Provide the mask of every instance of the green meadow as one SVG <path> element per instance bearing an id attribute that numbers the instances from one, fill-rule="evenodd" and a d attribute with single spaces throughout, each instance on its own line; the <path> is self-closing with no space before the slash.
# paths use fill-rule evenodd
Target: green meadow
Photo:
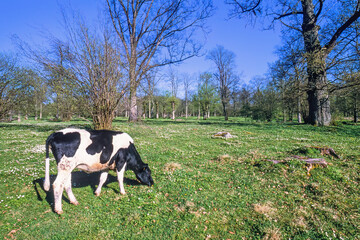
<path id="1" fill-rule="evenodd" d="M 69 122 L 29 121 L 0 124 L 0 235 L 5 239 L 360 239 L 360 126 L 344 122 L 332 127 L 315 127 L 309 125 L 249 122 L 234 117 L 226 122 L 219 118 L 205 120 L 188 119 L 172 120 L 147 120 L 134 124 L 120 118 L 113 123 L 114 129 L 129 133 L 133 138 L 143 161 L 149 164 L 156 185 L 149 187 L 138 183 L 133 172 L 129 171 L 125 173 L 125 195 L 120 195 L 115 172 L 111 172 L 100 196 L 93 195 L 100 177 L 98 173 L 87 174 L 77 170 L 73 172 L 73 191 L 80 204 L 76 206 L 70 204 L 64 191 L 63 198 L 63 215 L 53 213 L 53 194 L 42 189 L 45 167 L 45 139 L 54 131 L 70 126 L 81 128 L 91 127 L 88 122 L 82 120 Z M 315 164 L 310 171 L 307 163 L 293 156 L 322 158 L 329 164 L 325 167 Z M 328 147 L 333 149 L 340 158 L 324 155 L 316 147 Z M 217 138 L 212 136 L 219 131 L 229 132 L 234 138 Z M 51 161 L 51 181 L 55 179 L 57 173 L 55 161 Z M 270 160 L 278 160 L 277 164 Z"/>

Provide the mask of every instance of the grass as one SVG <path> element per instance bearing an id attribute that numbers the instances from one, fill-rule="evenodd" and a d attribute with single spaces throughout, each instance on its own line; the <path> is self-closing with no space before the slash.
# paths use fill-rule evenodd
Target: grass
<path id="1" fill-rule="evenodd" d="M 268 123 L 248 123 L 232 117 L 227 123 L 216 117 L 202 122 L 194 119 L 180 121 L 160 120 L 149 120 L 136 124 L 128 123 L 123 119 L 117 119 L 114 123 L 114 128 L 128 133 L 134 138 L 136 146 L 145 163 L 149 164 L 155 184 L 152 188 L 136 184 L 134 175 L 131 171 L 125 172 L 127 195 L 120 195 L 115 173 L 111 174 L 99 198 L 93 194 L 100 175 L 73 172 L 73 191 L 79 202 L 78 206 L 71 205 L 64 193 L 63 204 L 64 215 L 59 216 L 52 211 L 52 194 L 47 194 L 42 188 L 45 165 L 44 141 L 51 132 L 69 126 L 88 127 L 88 122 L 76 121 L 65 123 L 53 123 L 45 121 L 28 121 L 21 123 L 0 123 L 0 234 L 5 239 L 284 239 L 360 239 L 360 127 L 355 125 L 342 125 L 330 127 L 316 127 L 304 125 Z M 315 167 L 308 176 L 305 163 L 290 156 L 305 155 L 324 158 L 330 164 L 327 168 Z M 341 159 L 320 155 L 312 146 L 333 148 Z M 237 137 L 227 139 L 211 138 L 218 131 L 226 131 Z M 51 174 L 56 175 L 55 163 L 51 161 Z M 277 164 L 266 160 L 282 160 Z"/>

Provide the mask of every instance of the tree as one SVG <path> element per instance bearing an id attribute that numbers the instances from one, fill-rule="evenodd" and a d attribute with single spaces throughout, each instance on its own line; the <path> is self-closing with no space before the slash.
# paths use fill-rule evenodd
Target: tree
<path id="1" fill-rule="evenodd" d="M 156 91 L 156 86 L 160 79 L 157 75 L 157 71 L 149 71 L 145 76 L 145 83 L 144 83 L 142 88 L 146 95 L 146 97 L 145 97 L 148 102 L 148 110 L 147 108 L 148 114 L 148 118 L 151 118 L 152 107 L 152 103 L 155 102 L 154 95 Z"/>
<path id="2" fill-rule="evenodd" d="M 190 76 L 187 74 L 183 74 L 182 76 L 184 89 L 185 105 L 185 118 L 188 118 L 189 114 L 188 111 L 189 105 L 189 101 L 190 89 L 192 84 L 192 80 Z"/>
<path id="3" fill-rule="evenodd" d="M 256 85 L 255 90 L 252 96 L 252 104 L 251 108 L 252 118 L 256 120 L 262 120 L 271 121 L 275 116 L 277 110 L 278 104 L 278 94 L 271 83 L 267 79 L 263 78 L 252 79 Z"/>
<path id="4" fill-rule="evenodd" d="M 210 117 L 210 105 L 216 102 L 216 89 L 214 85 L 212 83 L 212 75 L 209 73 L 204 73 L 200 75 L 199 82 L 198 96 L 194 98 L 199 102 L 199 111 L 201 106 L 201 108 L 203 115 L 203 119 L 205 120 Z M 200 115 L 200 110 L 199 113 Z"/>
<path id="5" fill-rule="evenodd" d="M 119 50 L 114 42 L 110 33 L 106 28 L 98 29 L 94 27 L 90 29 L 81 18 L 80 16 L 75 16 L 76 22 L 71 23 L 65 14 L 64 19 L 68 36 L 67 41 L 62 41 L 56 38 L 50 39 L 54 54 L 42 53 L 31 51 L 32 57 L 42 64 L 49 73 L 54 87 L 60 86 L 61 90 L 58 92 L 72 95 L 76 100 L 83 100 L 86 95 L 89 111 L 91 112 L 93 123 L 95 129 L 111 129 L 113 120 L 115 116 L 115 112 L 121 98 L 125 93 L 128 88 L 128 84 L 124 79 L 122 73 L 122 63 Z M 68 104 L 68 99 L 61 97 L 61 100 Z M 75 105 L 69 104 L 70 108 Z M 73 111 L 69 110 L 70 114 Z"/>
<path id="6" fill-rule="evenodd" d="M 350 37 L 347 31 L 352 24 L 357 21 L 360 16 L 360 1 L 331 1 L 326 4 L 324 0 L 281 1 L 281 0 L 264 10 L 261 8 L 263 0 L 252 1 L 242 0 L 228 0 L 227 3 L 233 6 L 233 15 L 252 14 L 262 14 L 272 17 L 273 22 L 278 21 L 291 30 L 301 32 L 304 45 L 307 68 L 307 74 L 308 82 L 307 91 L 309 111 L 308 123 L 319 125 L 329 125 L 331 120 L 330 104 L 327 74 L 327 58 L 339 42 L 349 42 L 353 41 L 354 37 Z"/>
<path id="7" fill-rule="evenodd" d="M 219 89 L 221 101 L 223 108 L 223 113 L 225 120 L 228 120 L 228 106 L 230 99 L 230 87 L 237 78 L 234 73 L 233 70 L 235 66 L 235 54 L 222 46 L 218 46 L 208 53 L 207 58 L 213 61 L 217 69 L 214 75 L 217 80 L 219 84 Z"/>
<path id="8" fill-rule="evenodd" d="M 21 82 L 22 86 L 20 93 L 22 96 L 17 108 L 19 112 L 19 116 L 18 120 L 20 121 L 20 114 L 22 111 L 25 115 L 25 119 L 27 119 L 28 115 L 34 113 L 35 121 L 39 118 L 42 119 L 42 115 L 43 105 L 47 97 L 46 95 L 47 91 L 47 86 L 43 77 L 37 72 L 31 69 L 27 68 L 20 68 L 19 71 L 18 77 Z"/>
<path id="9" fill-rule="evenodd" d="M 10 112 L 15 110 L 16 105 L 21 98 L 20 93 L 23 86 L 20 76 L 21 75 L 20 70 L 16 65 L 17 60 L 12 56 L 0 53 L 0 120 L 5 120 Z"/>
<path id="10" fill-rule="evenodd" d="M 246 85 L 244 86 L 243 86 L 239 92 L 239 99 L 241 103 L 240 111 L 240 115 L 246 118 L 247 117 L 251 117 L 251 111 L 250 107 L 251 97 L 251 92 Z"/>
<path id="11" fill-rule="evenodd" d="M 269 73 L 272 78 L 274 87 L 278 90 L 281 95 L 283 114 L 283 119 L 284 123 L 288 114 L 289 120 L 292 120 L 293 114 L 296 111 L 298 122 L 302 123 L 302 118 L 301 114 L 304 107 L 302 103 L 304 94 L 306 90 L 305 83 L 306 76 L 305 63 L 302 52 L 301 42 L 295 40 L 299 37 L 295 35 L 284 39 L 285 44 L 277 50 L 277 55 L 279 56 L 279 60 L 270 65 L 269 69 Z"/>
<path id="12" fill-rule="evenodd" d="M 119 38 L 123 48 L 126 65 L 127 74 L 130 84 L 130 110 L 129 121 L 137 121 L 137 89 L 141 81 L 149 70 L 162 66 L 181 62 L 198 54 L 201 46 L 193 40 L 194 32 L 198 29 L 203 27 L 205 21 L 211 14 L 213 9 L 211 0 L 198 1 L 184 0 L 161 0 L 157 1 L 147 0 L 107 0 L 107 8 L 114 28 Z"/>

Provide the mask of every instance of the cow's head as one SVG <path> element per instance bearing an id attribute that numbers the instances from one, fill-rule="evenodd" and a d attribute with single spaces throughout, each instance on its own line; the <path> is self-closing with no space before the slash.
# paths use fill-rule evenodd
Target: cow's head
<path id="1" fill-rule="evenodd" d="M 144 164 L 137 172 L 136 170 L 135 174 L 137 178 L 141 183 L 146 185 L 151 186 L 155 183 L 154 182 L 151 176 L 151 171 L 149 167 L 148 168 L 148 164 Z"/>

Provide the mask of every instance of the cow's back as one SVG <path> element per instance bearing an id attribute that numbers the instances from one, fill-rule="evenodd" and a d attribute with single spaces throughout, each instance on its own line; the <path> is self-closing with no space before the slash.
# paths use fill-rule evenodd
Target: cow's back
<path id="1" fill-rule="evenodd" d="M 51 135 L 52 139 L 51 144 L 53 153 L 58 164 L 62 157 L 70 158 L 75 161 L 75 165 L 83 165 L 78 168 L 91 171 L 99 170 L 107 167 L 109 162 L 119 150 L 119 149 L 128 148 L 131 142 L 133 144 L 133 140 L 127 133 L 104 130 L 88 130 L 68 128 L 59 131 Z"/>

